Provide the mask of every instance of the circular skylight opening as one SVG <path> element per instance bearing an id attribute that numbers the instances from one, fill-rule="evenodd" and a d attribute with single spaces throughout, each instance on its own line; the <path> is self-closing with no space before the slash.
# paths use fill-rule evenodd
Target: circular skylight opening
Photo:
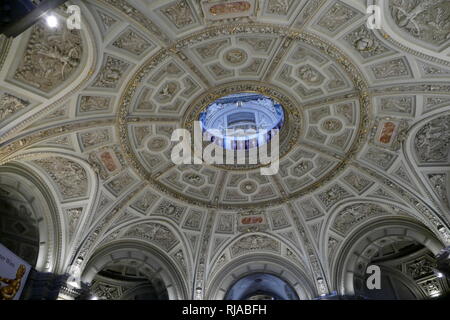
<path id="1" fill-rule="evenodd" d="M 283 107 L 273 99 L 258 93 L 243 92 L 222 97 L 216 100 L 211 104 L 200 114 L 199 118 L 205 139 L 217 144 L 225 149 L 234 150 L 247 150 L 259 147 L 268 143 L 277 134 L 284 124 L 285 118 Z"/>

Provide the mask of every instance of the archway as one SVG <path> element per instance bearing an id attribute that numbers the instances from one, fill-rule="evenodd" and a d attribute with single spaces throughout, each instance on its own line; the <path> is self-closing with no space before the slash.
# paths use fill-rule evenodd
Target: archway
<path id="1" fill-rule="evenodd" d="M 92 282 L 91 293 L 96 299 L 109 300 L 169 300 L 168 291 L 163 281 L 158 275 L 157 271 L 147 264 L 142 261 L 131 258 L 125 258 L 120 260 L 111 262 L 104 266 L 95 276 Z"/>
<path id="2" fill-rule="evenodd" d="M 0 175 L 0 242 L 39 271 L 51 272 L 57 270 L 60 266 L 60 252 L 62 243 L 60 219 L 57 208 L 50 190 L 31 172 L 27 168 L 14 163 L 1 166 Z"/>
<path id="3" fill-rule="evenodd" d="M 288 288 L 292 289 L 290 296 L 295 299 L 306 300 L 312 299 L 318 295 L 312 281 L 303 270 L 289 261 L 279 256 L 268 254 L 250 254 L 231 261 L 215 274 L 208 284 L 205 299 L 210 300 L 220 300 L 227 299 L 231 288 L 241 279 L 256 280 L 260 279 L 257 275 L 265 275 L 266 280 L 270 282 L 276 279 L 281 280 Z M 247 295 L 239 298 L 246 299 L 258 295 L 257 290 L 253 292 L 250 289 Z M 272 290 L 273 295 L 277 293 Z M 254 288 L 258 289 L 258 285 Z M 281 282 L 277 281 L 278 285 Z M 277 294 L 282 298 L 284 297 Z"/>
<path id="4" fill-rule="evenodd" d="M 334 272 L 333 276 L 335 285 L 341 295 L 353 295 L 371 299 L 422 299 L 438 297 L 448 291 L 448 284 L 446 280 L 439 278 L 435 272 L 435 256 L 443 246 L 427 228 L 415 222 L 400 218 L 385 218 L 381 220 L 375 220 L 356 231 L 345 242 L 340 249 L 334 265 Z M 368 271 L 368 266 L 376 266 L 380 268 L 380 288 L 370 289 L 366 282 L 373 273 Z"/>
<path id="5" fill-rule="evenodd" d="M 172 300 L 187 299 L 187 287 L 177 267 L 158 249 L 146 243 L 135 241 L 117 241 L 102 248 L 95 252 L 87 264 L 83 272 L 81 279 L 82 282 L 91 284 L 91 290 L 102 299 L 119 299 L 126 300 L 135 299 L 164 300 L 168 299 Z"/>
<path id="6" fill-rule="evenodd" d="M 294 289 L 284 280 L 280 277 L 269 273 L 254 273 L 243 277 L 236 281 L 231 287 L 225 296 L 225 300 L 298 300 L 299 298 Z"/>

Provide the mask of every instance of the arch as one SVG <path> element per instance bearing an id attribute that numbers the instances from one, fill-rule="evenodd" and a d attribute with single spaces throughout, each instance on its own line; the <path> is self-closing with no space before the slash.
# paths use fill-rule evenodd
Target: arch
<path id="1" fill-rule="evenodd" d="M 433 234 L 436 239 L 443 241 L 442 235 L 435 231 L 434 225 L 424 217 L 418 213 L 413 211 L 406 205 L 386 199 L 382 201 L 375 199 L 359 199 L 344 200 L 338 203 L 328 217 L 326 222 L 323 225 L 321 233 L 323 236 L 319 245 L 326 259 L 327 251 L 327 244 L 329 237 L 329 233 L 332 224 L 336 218 L 336 216 L 346 208 L 353 205 L 364 204 L 372 204 L 377 205 L 386 210 L 386 214 L 381 216 L 384 217 L 390 218 L 401 217 L 396 213 L 402 212 L 404 218 L 417 223 L 427 228 L 429 232 Z M 348 235 L 363 227 L 368 223 L 374 219 L 378 219 L 379 215 L 378 216 L 370 217 L 366 220 L 359 223 L 349 230 Z M 392 210 L 392 215 L 387 216 Z M 331 269 L 331 264 L 327 266 Z M 408 214 L 407 218 L 406 218 L 405 214 Z M 389 205 L 389 208 L 384 208 Z"/>
<path id="2" fill-rule="evenodd" d="M 372 220 L 370 224 L 366 224 L 355 231 L 347 238 L 338 250 L 334 263 L 332 263 L 331 282 L 336 290 L 343 295 L 352 295 L 355 293 L 354 284 L 354 276 L 365 273 L 367 265 L 370 261 L 370 255 L 379 249 L 381 245 L 385 244 L 381 241 L 391 241 L 407 239 L 413 240 L 417 242 L 430 250 L 433 254 L 437 254 L 444 246 L 426 227 L 403 217 L 387 218 L 385 217 L 381 220 Z"/>
<path id="3" fill-rule="evenodd" d="M 380 266 L 381 273 L 382 277 L 381 282 L 381 288 L 385 289 L 386 285 L 382 282 L 385 278 L 388 282 L 393 292 L 398 299 L 410 300 L 421 299 L 425 299 L 427 298 L 423 291 L 404 274 L 398 270 L 396 270 L 393 268 L 389 268 L 384 266 Z M 393 300 L 394 297 L 386 295 L 386 290 L 383 290 L 382 295 L 379 299 L 388 300 Z M 406 295 L 405 292 L 405 288 L 406 290 Z M 399 292 L 403 291 L 403 293 Z"/>
<path id="4" fill-rule="evenodd" d="M 222 256 L 227 249 L 233 247 L 231 246 L 244 238 L 254 235 L 260 235 L 267 238 L 272 239 L 277 242 L 286 247 L 290 250 L 297 255 L 301 263 L 306 263 L 303 258 L 302 251 L 295 247 L 285 239 L 280 237 L 275 234 L 259 233 L 254 233 L 250 234 L 241 234 L 234 237 L 226 240 L 217 247 L 213 249 L 216 251 L 210 251 L 211 260 L 216 261 Z M 209 250 L 213 250 L 212 246 Z"/>
<path id="5" fill-rule="evenodd" d="M 18 163 L 9 163 L 0 167 L 0 185 L 6 186 L 21 194 L 23 198 L 28 200 L 30 208 L 35 215 L 36 220 L 39 233 L 39 251 L 35 269 L 39 271 L 52 272 L 57 272 L 61 271 L 61 262 L 63 241 L 62 230 L 62 221 L 58 211 L 58 207 L 52 192 L 42 181 L 39 176 L 28 168 Z"/>
<path id="6" fill-rule="evenodd" d="M 90 165 L 83 160 L 69 152 L 57 152 L 54 150 L 49 150 L 44 148 L 40 148 L 31 152 L 25 152 L 6 160 L 12 162 L 6 162 L 16 164 L 20 161 L 27 161 L 23 167 L 34 172 L 37 178 L 42 184 L 46 184 L 48 192 L 52 195 L 52 199 L 54 199 L 55 215 L 57 217 L 59 226 L 59 232 L 61 239 L 61 248 L 57 260 L 58 264 L 58 268 L 55 272 L 63 273 L 67 271 L 67 268 L 73 255 L 73 251 L 76 250 L 75 243 L 82 230 L 82 227 L 90 216 L 86 214 L 92 210 L 94 203 L 90 200 L 94 198 L 97 192 L 99 183 L 99 179 Z M 47 161 L 49 167 L 45 168 L 32 161 L 48 160 L 51 158 L 67 161 L 67 163 L 63 163 L 62 167 L 67 167 L 68 163 L 74 164 L 76 169 L 83 171 L 83 180 L 78 179 L 70 184 L 67 184 L 66 175 L 61 173 L 53 177 L 49 174 L 58 172 L 51 167 L 56 161 Z M 62 215 L 64 206 L 74 203 L 80 204 L 82 202 L 88 202 L 78 223 L 78 227 L 75 231 L 70 244 L 68 237 L 69 229 L 67 221 Z M 61 181 L 64 186 L 73 185 L 80 186 L 79 181 L 85 182 L 86 189 L 81 193 L 76 196 L 64 198 L 61 189 Z M 72 173 L 77 172 L 70 166 Z"/>
<path id="7" fill-rule="evenodd" d="M 188 299 L 188 287 L 175 264 L 171 262 L 169 257 L 159 249 L 152 245 L 142 241 L 134 240 L 120 241 L 121 240 L 112 242 L 105 246 L 99 249 L 91 256 L 82 273 L 81 280 L 87 283 L 91 283 L 97 273 L 103 269 L 107 264 L 125 259 L 132 259 L 143 263 L 157 270 L 152 276 L 158 275 L 164 283 L 167 289 L 168 295 L 170 300 L 177 300 Z"/>
<path id="8" fill-rule="evenodd" d="M 407 48 L 415 52 L 419 52 L 433 58 L 446 60 L 445 54 L 448 47 L 448 40 L 440 43 L 433 43 L 432 39 L 419 37 L 422 33 L 415 34 L 414 30 L 409 29 L 404 23 L 407 22 L 404 18 L 411 15 L 411 24 L 413 24 L 418 28 L 424 27 L 414 20 L 416 16 L 420 15 L 420 8 L 414 8 L 419 6 L 411 1 L 406 1 L 407 6 L 402 7 L 394 3 L 391 9 L 391 3 L 394 0 L 384 1 L 379 0 L 375 3 L 380 6 L 382 13 L 381 17 L 382 19 L 383 31 L 387 33 L 395 41 L 394 44 L 404 51 Z M 410 3 L 414 5 L 411 8 L 406 8 Z M 416 10 L 416 15 L 411 14 Z M 423 12 L 429 8 L 423 8 Z M 441 31 L 445 31 L 443 26 Z M 428 23 L 424 21 L 423 24 Z M 419 4 L 422 1 L 418 1 Z"/>
<path id="9" fill-rule="evenodd" d="M 413 159 L 416 164 L 422 163 L 423 164 L 439 162 L 438 160 L 433 161 L 433 159 L 419 159 L 418 151 L 417 148 L 420 147 L 416 144 L 422 143 L 426 143 L 426 141 L 418 141 L 423 140 L 418 137 L 419 133 L 423 130 L 426 130 L 429 126 L 431 130 L 433 125 L 437 127 L 430 133 L 431 137 L 423 135 L 425 139 L 435 139 L 442 138 L 442 147 L 440 151 L 445 152 L 445 149 L 447 149 L 447 154 L 442 156 L 448 158 L 444 160 L 445 165 L 448 165 L 449 158 L 450 158 L 448 145 L 450 137 L 444 135 L 449 134 L 450 128 L 448 128 L 448 122 L 450 118 L 450 113 L 447 112 L 433 115 L 420 122 L 416 123 L 413 128 L 411 128 L 409 137 L 407 145 L 409 145 L 407 155 L 412 155 L 411 159 Z M 426 149 L 428 150 L 419 150 L 422 151 L 426 151 L 425 153 L 419 152 L 420 154 L 424 154 L 430 158 L 434 150 Z"/>
<path id="10" fill-rule="evenodd" d="M 403 145 L 403 153 L 405 157 L 406 161 L 408 165 L 412 170 L 411 171 L 415 174 L 418 181 L 422 181 L 416 172 L 420 170 L 419 164 L 419 160 L 416 153 L 415 148 L 415 142 L 417 138 L 417 134 L 427 125 L 431 123 L 432 121 L 442 117 L 450 117 L 450 112 L 442 112 L 441 108 L 436 111 L 432 113 L 427 117 L 411 126 L 408 132 L 408 137 Z M 448 162 L 444 167 L 448 167 L 450 165 Z M 435 164 L 433 167 L 437 167 Z M 424 166 L 426 163 L 423 163 Z"/>
<path id="11" fill-rule="evenodd" d="M 418 141 L 421 143 L 428 143 L 423 139 L 419 139 L 418 135 L 422 130 L 426 130 L 427 126 L 432 129 L 432 123 L 437 120 L 445 117 L 447 124 L 443 123 L 441 127 L 435 128 L 432 135 L 438 134 L 442 136 L 435 136 L 433 139 L 444 145 L 439 149 L 443 152 L 450 150 L 450 128 L 448 124 L 450 117 L 450 112 L 443 112 L 439 109 L 428 117 L 416 123 L 410 128 L 407 140 L 403 143 L 403 153 L 407 164 L 425 192 L 427 196 L 427 201 L 435 206 L 439 212 L 436 218 L 448 228 L 450 221 L 445 213 L 448 209 L 450 205 L 450 190 L 448 184 L 446 186 L 445 180 L 448 180 L 450 165 L 450 153 L 447 154 L 447 158 L 442 161 L 432 161 L 432 155 L 428 159 L 422 162 L 417 154 L 416 145 Z M 432 176 L 439 178 L 438 180 L 433 180 Z M 429 139 L 427 134 L 424 139 Z M 447 126 L 447 132 L 444 131 Z M 428 150 L 426 153 L 429 154 Z"/>
<path id="12" fill-rule="evenodd" d="M 102 239 L 105 239 L 116 232 L 127 229 L 128 230 L 134 227 L 150 223 L 159 224 L 167 228 L 180 243 L 180 244 L 176 244 L 169 251 L 177 247 L 181 244 L 182 249 L 187 261 L 187 274 L 189 278 L 191 275 L 191 271 L 194 259 L 192 252 L 188 249 L 190 248 L 185 234 L 183 234 L 175 224 L 169 218 L 163 217 L 153 217 L 151 218 L 146 218 L 138 219 L 130 221 L 126 221 L 123 223 L 115 226 L 107 231 L 102 237 Z M 96 228 L 93 226 L 93 230 Z M 100 242 L 104 240 L 100 240 L 99 244 Z"/>
<path id="13" fill-rule="evenodd" d="M 269 273 L 253 273 L 236 280 L 235 282 L 229 289 L 225 297 L 226 300 L 261 300 L 261 298 L 265 300 L 297 300 L 299 299 L 293 288 L 285 281 L 279 277 Z"/>
<path id="14" fill-rule="evenodd" d="M 272 254 L 256 253 L 239 257 L 228 263 L 211 278 L 206 286 L 205 295 L 205 299 L 210 300 L 222 300 L 228 291 L 237 280 L 249 275 L 257 273 L 262 273 L 271 274 L 280 278 L 290 285 L 295 291 L 298 297 L 302 300 L 312 299 L 318 295 L 313 283 L 305 271 L 283 257 Z"/>

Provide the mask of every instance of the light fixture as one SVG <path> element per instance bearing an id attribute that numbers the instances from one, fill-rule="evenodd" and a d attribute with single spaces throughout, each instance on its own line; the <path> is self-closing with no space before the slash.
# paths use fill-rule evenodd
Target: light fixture
<path id="1" fill-rule="evenodd" d="M 90 300 L 99 300 L 99 298 L 98 297 L 94 295 L 95 296 L 92 296 Z"/>
<path id="2" fill-rule="evenodd" d="M 56 28 L 58 25 L 58 21 L 57 17 L 53 15 L 50 15 L 46 17 L 46 21 L 47 25 L 51 28 Z"/>
<path id="3" fill-rule="evenodd" d="M 441 292 L 437 291 L 436 293 L 436 291 L 431 294 L 430 295 L 431 298 L 436 298 L 441 296 Z"/>
<path id="4" fill-rule="evenodd" d="M 433 268 L 434 275 L 438 278 L 443 278 L 445 277 L 444 274 L 437 269 L 435 268 Z"/>
<path id="5" fill-rule="evenodd" d="M 80 289 L 81 289 L 81 288 L 80 284 L 76 281 L 69 281 L 68 280 L 67 285 L 73 288 Z"/>

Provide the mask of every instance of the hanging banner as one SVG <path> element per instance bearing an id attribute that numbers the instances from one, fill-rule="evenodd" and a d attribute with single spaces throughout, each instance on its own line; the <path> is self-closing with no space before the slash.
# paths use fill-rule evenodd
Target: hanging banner
<path id="1" fill-rule="evenodd" d="M 0 244 L 0 300 L 19 300 L 31 268 L 31 266 L 8 249 L 4 246 Z"/>

